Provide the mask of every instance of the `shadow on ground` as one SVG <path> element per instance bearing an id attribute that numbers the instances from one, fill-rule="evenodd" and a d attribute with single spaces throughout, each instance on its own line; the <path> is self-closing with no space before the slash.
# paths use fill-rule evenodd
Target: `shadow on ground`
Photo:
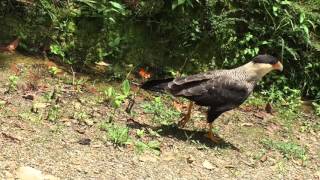
<path id="1" fill-rule="evenodd" d="M 184 129 L 179 128 L 176 124 L 168 125 L 163 125 L 156 127 L 151 126 L 147 124 L 141 123 L 131 119 L 129 120 L 128 121 L 127 126 L 134 129 L 149 128 L 155 131 L 157 131 L 160 136 L 172 138 L 183 141 L 188 141 L 193 140 L 200 143 L 205 145 L 208 147 L 213 148 L 230 149 L 238 151 L 240 151 L 238 148 L 231 143 L 226 141 L 220 137 L 217 137 L 220 139 L 220 143 L 216 144 L 209 140 L 205 135 L 208 132 L 192 130 Z"/>

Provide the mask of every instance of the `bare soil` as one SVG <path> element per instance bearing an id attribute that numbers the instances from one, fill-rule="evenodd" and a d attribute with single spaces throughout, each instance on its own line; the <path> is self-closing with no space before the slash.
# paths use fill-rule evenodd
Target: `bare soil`
<path id="1" fill-rule="evenodd" d="M 124 112 L 128 102 L 123 103 L 122 107 L 117 111 L 114 119 L 115 123 L 121 124 L 128 127 L 131 143 L 125 146 L 116 146 L 107 138 L 107 133 L 100 128 L 101 123 L 105 122 L 113 111 L 104 98 L 103 90 L 112 85 L 118 87 L 117 83 L 104 82 L 101 78 L 76 74 L 74 78 L 70 72 L 62 71 L 52 76 L 49 72 L 54 63 L 33 57 L 28 57 L 17 54 L 0 54 L 0 179 L 6 179 L 14 173 L 16 169 L 22 166 L 30 166 L 62 179 L 320 179 L 320 133 L 318 126 L 319 119 L 311 113 L 302 113 L 287 125 L 277 112 L 272 115 L 265 113 L 262 107 L 256 107 L 245 105 L 238 109 L 225 113 L 214 123 L 216 131 L 222 140 L 222 144 L 213 144 L 204 136 L 207 131 L 204 113 L 205 108 L 195 107 L 191 122 L 184 128 L 178 128 L 175 124 L 167 125 L 161 125 L 153 121 L 150 115 L 145 113 L 141 105 L 153 99 L 153 95 L 142 91 L 138 92 L 131 114 Z M 276 142 L 293 142 L 306 150 L 305 159 L 286 155 L 276 148 L 268 148 L 261 142 L 265 139 L 270 139 Z M 159 154 L 149 150 L 138 152 L 133 142 L 138 140 L 146 142 L 153 140 L 160 142 Z M 58 118 L 54 119 L 50 113 L 54 112 L 54 107 L 58 107 Z M 145 130 L 145 136 L 140 138 L 137 135 L 137 130 Z M 11 80 L 13 76 L 17 78 L 16 83 Z M 132 86 L 133 90 L 137 92 L 137 87 Z M 172 100 L 166 103 L 172 106 Z M 183 104 L 183 100 L 176 100 Z M 173 120 L 178 123 L 179 118 Z M 156 131 L 158 135 L 151 134 Z"/>

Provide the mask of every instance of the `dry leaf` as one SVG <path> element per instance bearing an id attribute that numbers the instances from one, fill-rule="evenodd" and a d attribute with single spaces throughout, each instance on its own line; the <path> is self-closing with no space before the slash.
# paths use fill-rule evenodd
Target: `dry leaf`
<path id="1" fill-rule="evenodd" d="M 148 72 L 143 69 L 145 68 L 140 68 L 139 73 L 140 76 L 145 79 L 149 79 L 151 76 L 152 75 Z"/>

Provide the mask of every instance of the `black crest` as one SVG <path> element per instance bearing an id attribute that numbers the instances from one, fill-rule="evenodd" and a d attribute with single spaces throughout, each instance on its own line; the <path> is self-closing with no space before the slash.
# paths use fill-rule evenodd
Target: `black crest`
<path id="1" fill-rule="evenodd" d="M 255 63 L 259 63 L 272 64 L 276 64 L 279 60 L 277 58 L 270 55 L 264 54 L 266 55 L 259 55 L 252 59 L 254 60 L 251 60 Z"/>

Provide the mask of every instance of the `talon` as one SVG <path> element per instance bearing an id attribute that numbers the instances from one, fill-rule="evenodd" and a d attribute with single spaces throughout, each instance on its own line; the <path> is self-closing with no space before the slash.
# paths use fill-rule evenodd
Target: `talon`
<path id="1" fill-rule="evenodd" d="M 212 132 L 212 125 L 210 122 L 209 126 L 209 130 L 207 135 L 206 133 L 206 137 L 210 139 L 214 144 L 218 144 L 222 142 L 221 138 L 216 135 Z"/>

